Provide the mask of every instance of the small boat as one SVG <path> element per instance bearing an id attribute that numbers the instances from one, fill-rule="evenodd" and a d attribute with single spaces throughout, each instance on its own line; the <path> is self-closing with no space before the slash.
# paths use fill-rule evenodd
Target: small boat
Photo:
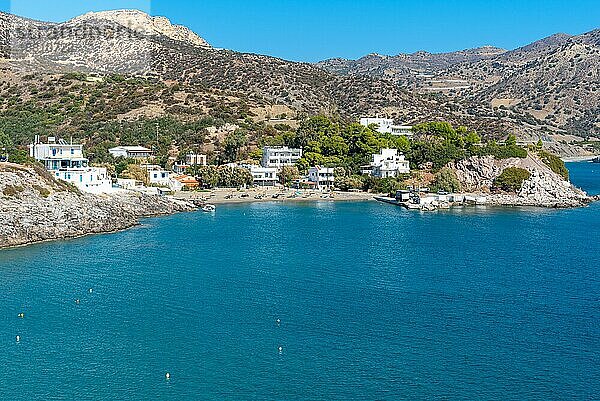
<path id="1" fill-rule="evenodd" d="M 203 212 L 214 212 L 216 210 L 216 206 L 211 204 L 207 204 L 203 206 L 202 209 Z"/>

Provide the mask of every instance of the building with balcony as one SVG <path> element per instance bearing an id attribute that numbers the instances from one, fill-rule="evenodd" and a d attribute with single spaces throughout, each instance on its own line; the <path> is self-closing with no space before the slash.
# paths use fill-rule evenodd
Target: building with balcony
<path id="1" fill-rule="evenodd" d="M 406 160 L 404 155 L 398 153 L 398 149 L 382 149 L 379 154 L 374 154 L 372 161 L 369 165 L 361 167 L 361 172 L 375 177 L 382 178 L 396 177 L 401 174 L 410 174 L 410 164 L 408 160 Z"/>
<path id="2" fill-rule="evenodd" d="M 308 177 L 308 181 L 314 183 L 317 189 L 324 190 L 333 188 L 335 181 L 334 168 L 329 168 L 320 166 L 310 167 Z"/>
<path id="3" fill-rule="evenodd" d="M 298 161 L 302 156 L 302 149 L 297 149 L 285 147 L 265 147 L 263 150 L 263 158 L 261 163 L 262 167 L 269 168 L 280 168 L 286 166 L 291 166 L 298 162 Z"/>
<path id="4" fill-rule="evenodd" d="M 120 146 L 113 148 L 109 149 L 109 153 L 116 158 L 122 157 L 123 158 L 143 160 L 151 158 L 155 155 L 153 153 L 150 149 L 140 146 Z"/>
<path id="5" fill-rule="evenodd" d="M 394 120 L 385 118 L 360 118 L 360 124 L 367 127 L 371 125 L 377 125 L 376 131 L 380 133 L 385 133 L 394 135 L 399 136 L 413 136 L 412 126 L 404 125 L 398 125 L 394 124 Z"/>
<path id="6" fill-rule="evenodd" d="M 68 143 L 62 139 L 57 141 L 55 137 L 49 137 L 47 143 L 41 143 L 39 136 L 35 136 L 35 142 L 29 145 L 29 149 L 30 157 L 41 162 L 48 171 L 57 179 L 68 182 L 76 186 L 80 191 L 98 194 L 111 192 L 113 191 L 112 180 L 108 175 L 107 170 L 103 168 L 89 167 L 89 160 L 83 156 L 83 145 Z"/>

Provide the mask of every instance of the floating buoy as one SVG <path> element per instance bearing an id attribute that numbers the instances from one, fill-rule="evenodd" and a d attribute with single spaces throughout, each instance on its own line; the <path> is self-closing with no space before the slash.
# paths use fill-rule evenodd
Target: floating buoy
<path id="1" fill-rule="evenodd" d="M 89 290 L 90 295 L 92 292 L 93 294 L 93 290 L 91 287 Z"/>
<path id="2" fill-rule="evenodd" d="M 278 318 L 276 321 L 277 324 L 279 325 L 281 322 L 282 321 Z"/>
<path id="3" fill-rule="evenodd" d="M 24 318 L 24 313 L 19 313 L 18 318 Z"/>
<path id="4" fill-rule="evenodd" d="M 16 342 L 20 342 L 20 337 L 18 334 L 16 337 Z"/>
<path id="5" fill-rule="evenodd" d="M 169 380 L 170 378 L 170 374 L 168 371 L 165 375 L 166 380 Z"/>
<path id="6" fill-rule="evenodd" d="M 77 298 L 75 302 L 77 303 L 75 304 L 80 304 L 80 300 L 78 299 Z"/>
<path id="7" fill-rule="evenodd" d="M 278 348 L 279 353 L 282 353 L 283 349 L 282 345 L 281 347 L 280 345 Z"/>

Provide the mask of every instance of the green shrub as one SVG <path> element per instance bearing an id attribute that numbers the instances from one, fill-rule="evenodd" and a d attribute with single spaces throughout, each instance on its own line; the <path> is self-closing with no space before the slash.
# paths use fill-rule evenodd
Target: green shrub
<path id="1" fill-rule="evenodd" d="M 442 168 L 435 176 L 435 180 L 431 187 L 433 191 L 445 191 L 451 193 L 459 192 L 461 189 L 461 185 L 457 178 L 456 173 L 452 169 L 448 168 Z"/>
<path id="2" fill-rule="evenodd" d="M 22 186 L 18 186 L 8 185 L 3 189 L 3 194 L 6 196 L 10 197 L 15 196 L 20 193 L 23 192 L 24 188 Z"/>
<path id="3" fill-rule="evenodd" d="M 494 181 L 494 186 L 508 192 L 515 192 L 521 189 L 524 181 L 530 178 L 531 175 L 529 171 L 521 168 L 515 167 L 509 167 L 502 172 Z"/>
<path id="4" fill-rule="evenodd" d="M 569 172 L 564 163 L 559 157 L 546 151 L 540 150 L 538 154 L 540 158 L 552 171 L 561 176 L 568 181 L 569 179 Z"/>

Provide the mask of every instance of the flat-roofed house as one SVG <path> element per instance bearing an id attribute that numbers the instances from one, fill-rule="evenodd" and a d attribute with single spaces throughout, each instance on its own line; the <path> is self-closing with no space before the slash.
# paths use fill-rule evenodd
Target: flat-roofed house
<path id="1" fill-rule="evenodd" d="M 109 153 L 116 158 L 122 157 L 132 159 L 148 159 L 153 157 L 153 153 L 150 149 L 140 146 L 120 146 L 109 149 Z"/>
<path id="2" fill-rule="evenodd" d="M 113 192 L 112 179 L 108 174 L 106 168 L 90 167 L 88 159 L 84 157 L 83 150 L 83 145 L 79 144 L 68 143 L 61 139 L 57 141 L 55 137 L 48 137 L 47 143 L 41 143 L 39 136 L 35 136 L 35 142 L 29 145 L 29 152 L 31 157 L 43 164 L 46 169 L 56 178 L 70 183 L 74 185 L 82 191 L 96 194 Z"/>
<path id="3" fill-rule="evenodd" d="M 368 117 L 360 119 L 360 124 L 367 127 L 371 125 L 376 125 L 376 131 L 380 133 L 385 133 L 394 135 L 399 136 L 413 136 L 412 126 L 404 125 L 396 125 L 393 119 L 383 118 L 378 118 Z"/>
<path id="4" fill-rule="evenodd" d="M 309 169 L 308 180 L 316 185 L 318 189 L 329 189 L 333 187 L 335 182 L 334 169 L 330 167 L 314 166 Z"/>
<path id="5" fill-rule="evenodd" d="M 404 155 L 399 153 L 397 149 L 382 149 L 379 154 L 373 154 L 372 162 L 367 166 L 360 167 L 363 174 L 369 174 L 375 177 L 382 178 L 396 177 L 400 174 L 410 174 L 410 164 L 408 160 L 406 160 Z"/>
<path id="6" fill-rule="evenodd" d="M 263 158 L 261 164 L 263 167 L 276 168 L 280 168 L 286 166 L 291 166 L 298 162 L 298 161 L 302 156 L 302 149 L 297 149 L 285 147 L 263 147 Z"/>

